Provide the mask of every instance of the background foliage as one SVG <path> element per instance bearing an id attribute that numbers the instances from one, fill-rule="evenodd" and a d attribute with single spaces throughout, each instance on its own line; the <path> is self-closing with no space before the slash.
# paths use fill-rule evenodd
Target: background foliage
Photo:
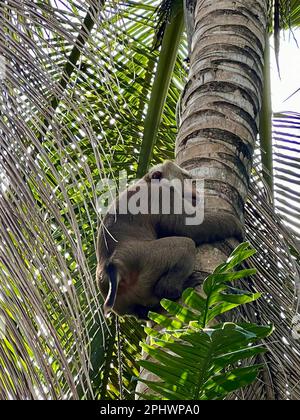
<path id="1" fill-rule="evenodd" d="M 98 183 L 108 175 L 117 178 L 119 170 L 126 169 L 133 175 L 137 169 L 151 91 L 160 51 L 153 48 L 157 40 L 155 30 L 158 18 L 155 1 L 126 1 L 78 0 L 72 1 L 6 0 L 0 3 L 0 225 L 0 303 L 1 325 L 0 354 L 0 399 L 20 399 L 119 398 L 119 377 L 118 352 L 115 343 L 115 323 L 108 326 L 102 315 L 98 290 L 94 281 L 96 261 L 95 250 L 97 223 L 96 201 L 99 194 Z M 276 329 L 269 346 L 271 352 L 264 360 L 268 367 L 261 382 L 248 390 L 241 398 L 262 397 L 299 398 L 299 345 L 291 336 L 291 322 L 297 302 L 293 292 L 299 269 L 298 243 L 275 216 L 271 195 L 262 181 L 261 154 L 257 153 L 251 193 L 246 209 L 248 238 L 259 253 L 249 261 L 258 271 L 253 291 L 263 292 L 263 298 L 238 316 L 263 323 L 272 322 Z M 153 162 L 173 157 L 176 131 L 175 107 L 188 69 L 186 42 L 182 38 L 153 152 Z M 288 193 L 289 213 L 281 209 L 279 199 L 277 213 L 283 211 L 290 222 L 296 227 L 291 218 L 299 215 L 297 203 L 299 193 L 282 188 L 281 176 L 298 183 L 299 134 L 291 136 L 286 129 L 293 126 L 298 134 L 300 115 L 284 115 L 276 121 L 277 144 L 286 149 L 292 144 L 295 153 L 281 158 L 279 148 L 275 148 L 276 158 L 288 161 L 289 168 L 274 181 L 280 200 Z M 121 345 L 124 398 L 133 398 L 135 383 L 130 379 L 138 373 L 136 361 L 140 351 L 138 343 L 143 333 L 141 326 L 131 319 L 121 323 Z M 294 20 L 298 25 L 300 12 L 297 2 L 289 2 Z M 289 246 L 293 246 L 293 258 L 289 253 Z"/>

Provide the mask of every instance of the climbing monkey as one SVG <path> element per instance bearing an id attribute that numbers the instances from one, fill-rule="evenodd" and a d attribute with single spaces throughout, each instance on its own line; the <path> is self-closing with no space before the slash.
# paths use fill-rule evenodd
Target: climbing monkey
<path id="1" fill-rule="evenodd" d="M 196 245 L 223 240 L 232 237 L 242 238 L 243 234 L 241 225 L 236 217 L 230 214 L 224 215 L 217 213 L 203 216 L 203 198 L 197 188 L 197 184 L 190 174 L 171 161 L 167 161 L 154 167 L 139 181 L 120 194 L 108 211 L 99 230 L 97 248 L 97 280 L 102 294 L 105 300 L 104 309 L 107 314 L 111 310 L 120 315 L 131 315 L 146 320 L 149 309 L 158 310 L 161 298 L 178 299 L 185 288 L 195 285 L 193 273 L 196 254 Z"/>

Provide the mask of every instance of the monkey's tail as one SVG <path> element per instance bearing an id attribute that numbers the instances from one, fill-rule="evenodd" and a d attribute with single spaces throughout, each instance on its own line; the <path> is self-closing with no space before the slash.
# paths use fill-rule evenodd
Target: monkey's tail
<path id="1" fill-rule="evenodd" d="M 104 312 L 105 316 L 109 315 L 110 312 L 114 305 L 117 293 L 118 285 L 118 273 L 117 266 L 112 262 L 110 262 L 106 265 L 105 270 L 109 279 L 109 290 L 104 305 Z"/>

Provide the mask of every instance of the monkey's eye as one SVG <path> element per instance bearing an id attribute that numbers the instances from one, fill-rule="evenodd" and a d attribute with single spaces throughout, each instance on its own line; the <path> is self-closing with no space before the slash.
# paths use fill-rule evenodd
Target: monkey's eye
<path id="1" fill-rule="evenodd" d="M 151 179 L 156 179 L 160 180 L 162 177 L 162 172 L 160 171 L 156 171 L 151 175 Z"/>

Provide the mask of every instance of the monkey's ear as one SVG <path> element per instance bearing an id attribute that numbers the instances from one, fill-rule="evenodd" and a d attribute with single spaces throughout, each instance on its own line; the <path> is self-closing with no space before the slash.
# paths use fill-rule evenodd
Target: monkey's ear
<path id="1" fill-rule="evenodd" d="M 163 175 L 162 171 L 155 171 L 150 175 L 150 179 L 156 179 L 161 180 L 163 176 Z"/>

